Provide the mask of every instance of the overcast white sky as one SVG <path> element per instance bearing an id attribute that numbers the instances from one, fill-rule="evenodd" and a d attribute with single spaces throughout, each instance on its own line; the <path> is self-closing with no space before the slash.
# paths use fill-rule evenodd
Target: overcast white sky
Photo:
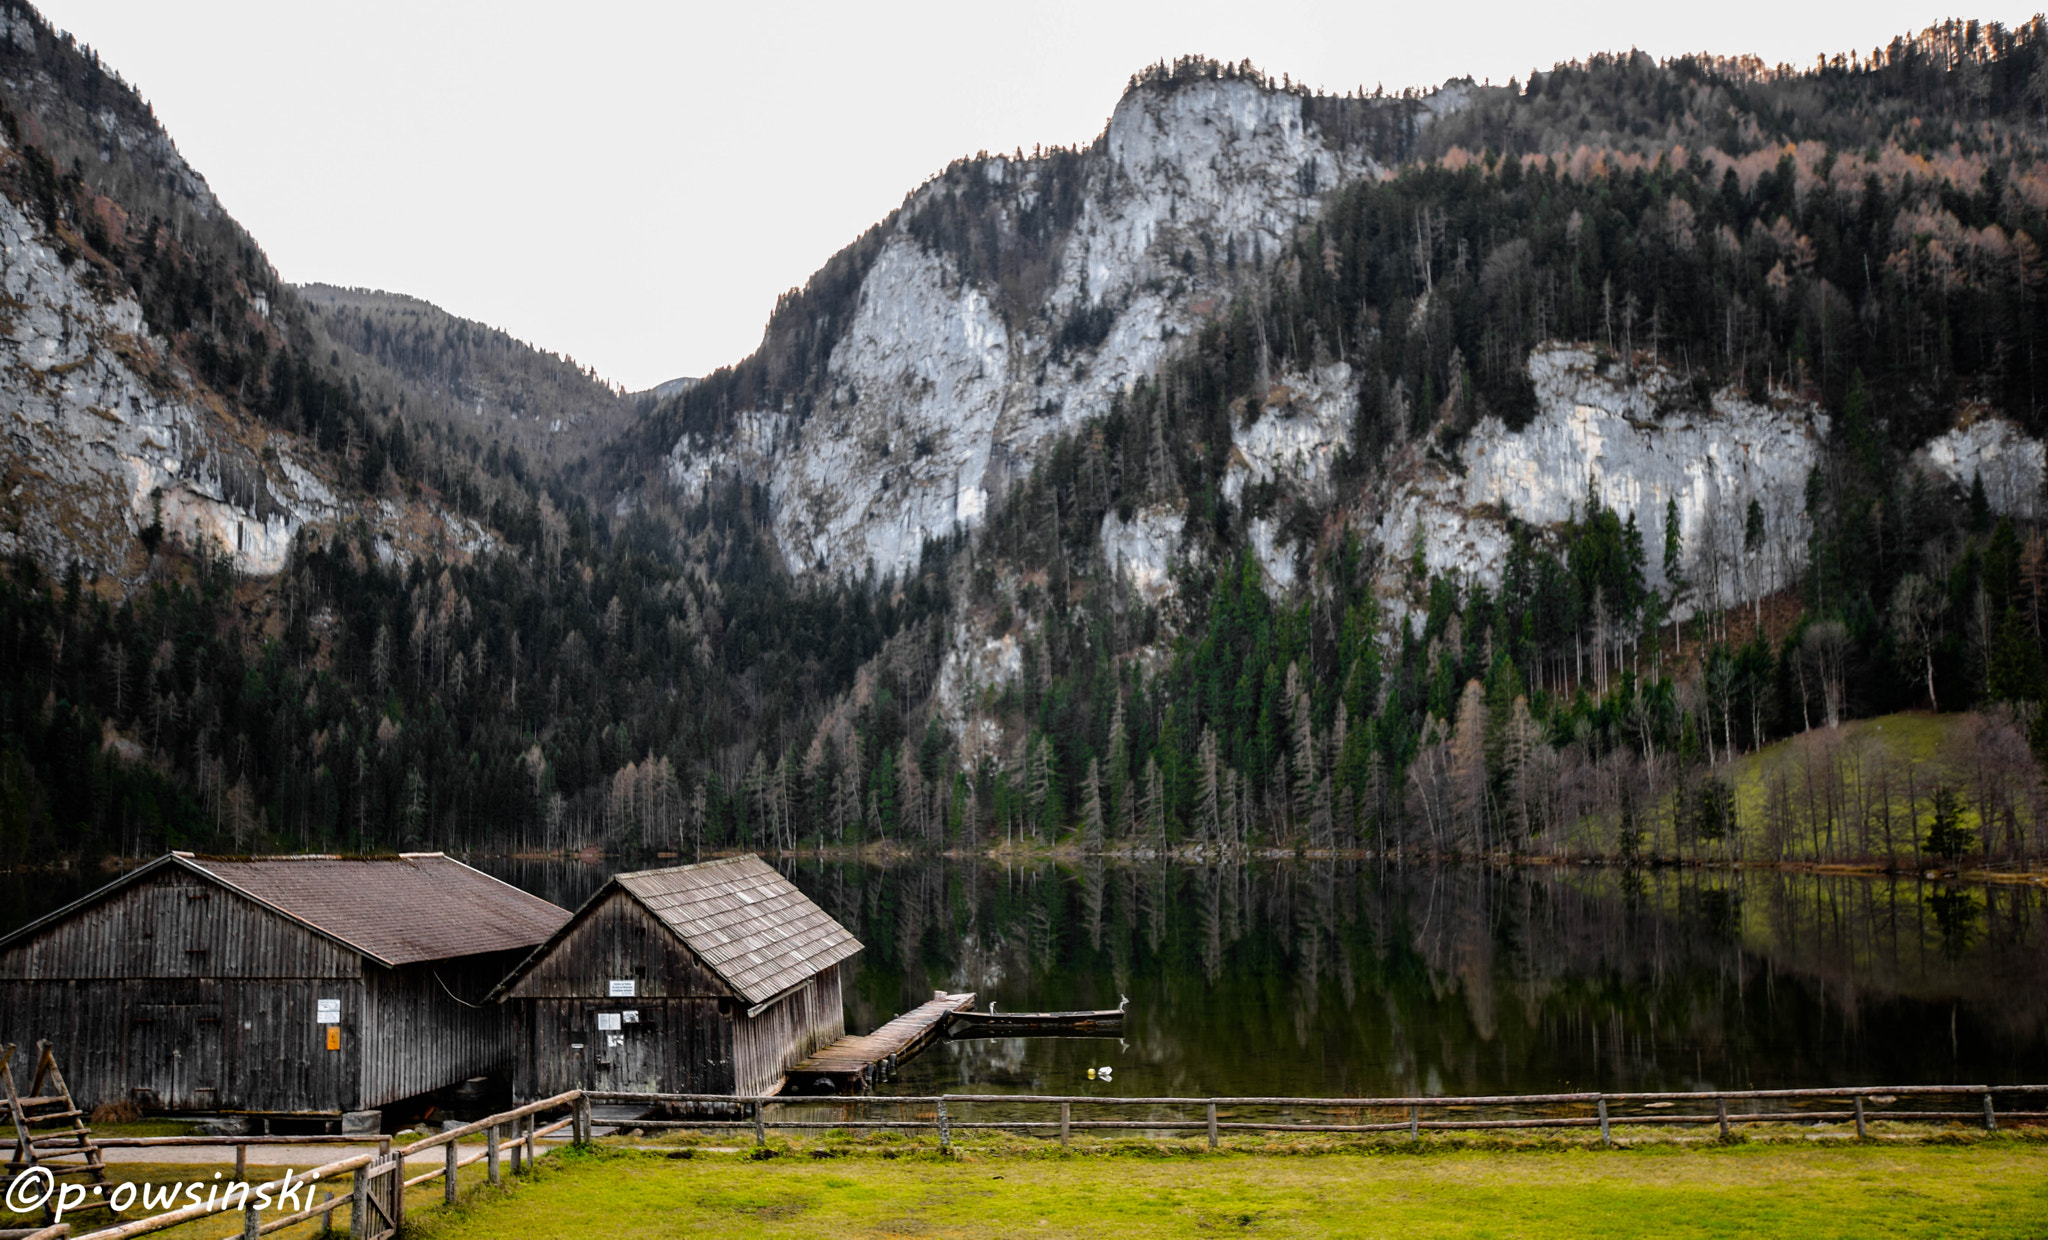
<path id="1" fill-rule="evenodd" d="M 413 294 L 584 362 L 633 389 L 739 360 L 757 344 L 772 302 L 953 158 L 976 151 L 1086 142 L 1098 134 L 1131 73 L 1152 60 L 1194 52 L 1256 64 L 1324 88 L 1427 86 L 1464 73 L 1498 82 L 1599 50 L 1754 52 L 1775 63 L 1870 47 L 1947 15 L 1922 3 L 1811 4 L 1736 0 L 1711 5 L 1440 3 L 1053 0 L 1049 3 L 446 3 L 382 0 L 322 5 L 272 0 L 50 0 L 42 8 L 144 92 L 185 154 L 289 280 L 375 287 Z M 2019 22 L 2025 7 L 1973 16 Z"/>

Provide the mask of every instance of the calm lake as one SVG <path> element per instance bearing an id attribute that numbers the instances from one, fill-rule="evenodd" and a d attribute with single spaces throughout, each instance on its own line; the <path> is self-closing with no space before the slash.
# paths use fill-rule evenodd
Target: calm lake
<path id="1" fill-rule="evenodd" d="M 1011 1038 L 949 1042 L 904 1066 L 889 1092 L 1088 1092 L 1088 1067 L 1114 1066 L 1114 1093 L 1125 1095 L 1370 1095 L 2025 1082 L 2048 1078 L 2048 934 L 2039 887 L 1952 887 L 1916 879 L 1740 872 L 1456 868 L 1388 869 L 1371 862 L 1280 862 L 1210 866 L 1102 861 L 1017 867 L 950 859 L 885 865 L 785 863 L 793 880 L 866 943 L 849 996 L 849 1028 L 863 1033 L 941 989 L 969 990 L 1009 1011 L 1110 1007 L 1131 1000 L 1122 1038 Z M 502 877 L 571 907 L 596 888 L 606 871 L 569 863 L 485 863 Z"/>
<path id="2" fill-rule="evenodd" d="M 1130 997 L 1122 1038 L 1006 1038 L 945 1043 L 905 1066 L 886 1092 L 1102 1092 L 1085 1070 L 1113 1065 L 1116 1095 L 1373 1095 L 2029 1082 L 2048 1079 L 2048 937 L 2041 888 L 1787 873 L 1464 867 L 1390 868 L 1371 861 L 1277 861 L 1208 866 L 1111 860 L 1007 866 L 972 858 L 877 864 L 794 861 L 781 868 L 865 943 L 849 993 L 848 1028 L 863 1033 L 942 989 L 973 992 L 1009 1011 L 1111 1007 Z M 611 871 L 577 862 L 477 859 L 478 866 L 569 908 L 589 896 Z M 0 878 L 0 923 L 11 928 L 97 885 L 98 876 Z"/>

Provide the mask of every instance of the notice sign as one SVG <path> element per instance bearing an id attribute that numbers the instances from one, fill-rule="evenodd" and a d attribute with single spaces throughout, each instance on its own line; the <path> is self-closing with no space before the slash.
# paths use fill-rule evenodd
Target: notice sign
<path id="1" fill-rule="evenodd" d="M 636 997 L 636 981 L 632 979 L 611 979 L 608 983 L 608 997 L 617 998 L 629 998 Z"/>
<path id="2" fill-rule="evenodd" d="M 341 1047 L 341 1033 L 338 1025 L 329 1025 L 326 1029 L 326 1037 L 325 1046 L 328 1051 L 339 1051 Z"/>
<path id="3" fill-rule="evenodd" d="M 336 998 L 324 998 L 316 1000 L 316 1024 L 338 1025 L 340 1018 L 340 1000 Z"/>
<path id="4" fill-rule="evenodd" d="M 622 1021 L 628 1024 L 639 1023 L 640 1018 L 638 1010 L 627 1010 L 621 1013 Z"/>
<path id="5" fill-rule="evenodd" d="M 597 1014 L 597 1030 L 602 1031 L 620 1031 L 622 1026 L 620 1013 L 610 1012 Z"/>

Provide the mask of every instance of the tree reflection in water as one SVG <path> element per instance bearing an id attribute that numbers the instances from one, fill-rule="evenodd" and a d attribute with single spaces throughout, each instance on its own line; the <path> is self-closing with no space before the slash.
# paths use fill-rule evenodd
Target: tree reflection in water
<path id="1" fill-rule="evenodd" d="M 1276 860 L 1203 866 L 1096 858 L 1071 863 L 1001 864 L 978 858 L 933 858 L 883 864 L 783 861 L 785 871 L 868 945 L 850 967 L 849 1028 L 867 1030 L 943 988 L 974 991 L 1008 1011 L 1111 1007 L 1126 993 L 1133 1000 L 1122 1039 L 1023 1039 L 950 1043 L 908 1064 L 893 1089 L 1101 1090 L 1114 1093 L 1339 1094 L 1460 1093 L 2037 1081 L 2048 1073 L 2048 971 L 2040 888 L 1766 871 L 1384 866 L 1374 861 Z M 573 861 L 477 861 L 485 869 L 570 908 L 589 896 L 611 871 Z M 0 916 L 17 926 L 101 884 L 105 874 L 39 874 L 0 882 Z M 1086 1067 L 1116 1065 L 1113 1087 L 1087 1080 Z"/>
<path id="2" fill-rule="evenodd" d="M 1010 1011 L 1110 1007 L 1125 993 L 1133 1000 L 1123 1039 L 1019 1039 L 953 1043 L 906 1066 L 896 1089 L 1071 1089 L 1086 1084 L 1085 1067 L 1116 1063 L 1115 1093 L 1370 1094 L 2020 1081 L 2041 1075 L 2046 1027 L 2038 891 L 2028 887 L 1949 888 L 1908 877 L 1867 878 L 1770 872 L 1462 867 L 1394 868 L 1350 860 L 1201 865 L 1092 859 L 1070 864 L 1003 865 L 972 858 L 877 865 L 795 863 L 791 876 L 870 945 L 855 963 L 848 1008 L 851 1028 L 868 1029 L 940 988 L 972 991 Z"/>

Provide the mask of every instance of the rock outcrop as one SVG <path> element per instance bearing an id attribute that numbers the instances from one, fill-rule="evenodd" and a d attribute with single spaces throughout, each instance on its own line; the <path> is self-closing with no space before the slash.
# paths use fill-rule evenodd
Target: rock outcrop
<path id="1" fill-rule="evenodd" d="M 360 514 L 370 519 L 380 553 L 400 557 L 429 550 L 460 554 L 490 545 L 490 535 L 474 522 L 417 502 L 379 501 L 365 507 L 343 500 L 329 460 L 229 405 L 197 383 L 163 341 L 151 332 L 139 304 L 87 256 L 65 257 L 37 220 L 19 204 L 0 194 L 0 389 L 7 415 L 0 441 L 0 555 L 28 554 L 52 569 L 75 562 L 89 575 L 133 579 L 142 567 L 137 536 L 152 524 L 189 547 L 229 556 L 238 572 L 263 576 L 280 572 L 301 526 Z"/>
<path id="2" fill-rule="evenodd" d="M 204 403 L 180 365 L 149 332 L 135 299 L 86 282 L 98 273 L 84 257 L 65 263 L 38 225 L 17 203 L 0 196 L 0 283 L 7 301 L 0 309 L 0 378 L 9 406 L 0 464 L 7 495 L 0 554 L 31 554 L 48 566 L 78 563 L 91 574 L 124 574 L 137 532 L 156 520 L 171 537 L 224 549 L 245 573 L 272 573 L 281 568 L 294 534 L 303 522 L 335 514 L 333 490 L 275 436 Z"/>
<path id="3" fill-rule="evenodd" d="M 1801 561 L 1809 530 L 1803 489 L 1827 432 L 1828 418 L 1812 405 L 1786 396 L 1761 405 L 1725 389 L 1700 397 L 1684 374 L 1665 366 L 1645 366 L 1628 375 L 1586 346 L 1556 345 L 1536 351 L 1528 360 L 1540 411 L 1525 427 L 1511 432 L 1498 419 L 1484 419 L 1459 446 L 1455 464 L 1417 444 L 1404 448 L 1389 471 L 1394 482 L 1380 511 L 1368 515 L 1376 539 L 1391 554 L 1385 592 L 1399 595 L 1398 577 L 1418 547 L 1427 569 L 1497 586 L 1509 543 L 1508 516 L 1544 528 L 1584 515 L 1590 490 L 1617 513 L 1634 516 L 1649 550 L 1645 575 L 1652 586 L 1665 585 L 1661 549 L 1668 502 L 1676 502 L 1691 594 L 1685 606 L 1728 603 L 1785 584 Z M 1749 548 L 1745 537 L 1752 501 L 1765 517 L 1762 543 Z"/>
<path id="4" fill-rule="evenodd" d="M 714 443 L 686 437 L 673 448 L 668 477 L 688 492 L 737 474 L 769 487 L 779 543 L 793 571 L 860 573 L 870 561 L 881 573 L 915 566 L 924 540 L 977 522 L 1055 436 L 1107 411 L 1117 393 L 1156 370 L 1175 340 L 1225 305 L 1241 281 L 1261 271 L 1299 224 L 1315 216 L 1327 191 L 1379 169 L 1369 155 L 1321 132 L 1306 116 L 1301 95 L 1228 79 L 1133 89 L 1117 106 L 1103 138 L 1086 153 L 1085 193 L 1038 300 L 1023 306 L 961 274 L 953 257 L 918 240 L 910 221 L 951 184 L 941 179 L 911 197 L 865 278 L 857 312 L 830 356 L 831 400 L 802 421 L 785 410 L 742 410 Z M 1029 211 L 1048 188 L 1050 159 L 995 157 L 973 169 L 1000 188 L 998 212 Z"/>

